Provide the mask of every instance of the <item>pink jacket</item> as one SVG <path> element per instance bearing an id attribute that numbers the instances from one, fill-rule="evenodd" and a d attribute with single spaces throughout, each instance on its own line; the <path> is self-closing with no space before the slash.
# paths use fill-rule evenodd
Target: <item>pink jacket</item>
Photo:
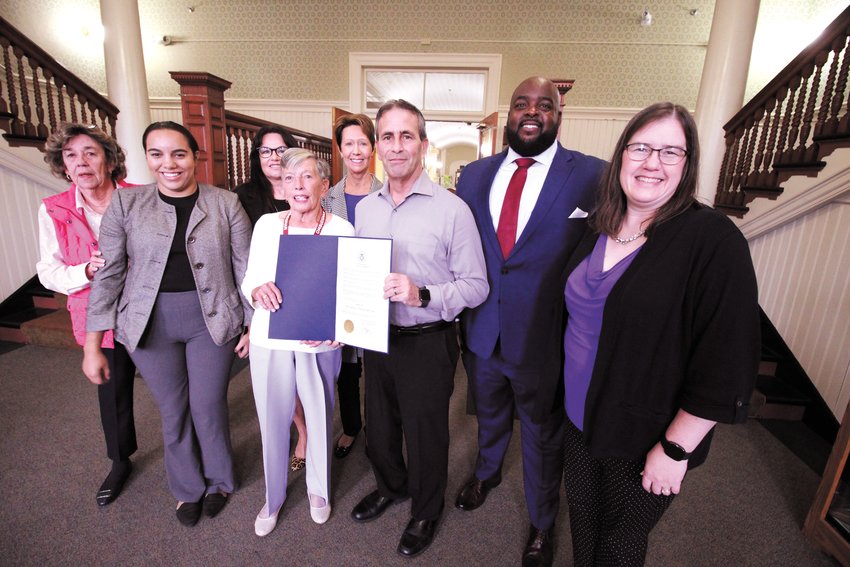
<path id="1" fill-rule="evenodd" d="M 47 213 L 54 222 L 55 235 L 66 264 L 76 265 L 88 262 L 93 251 L 98 249 L 97 235 L 94 234 L 84 216 L 76 207 L 76 185 L 72 183 L 68 191 L 43 199 Z M 74 336 L 78 344 L 84 345 L 86 330 L 86 312 L 90 291 L 89 287 L 68 296 L 67 307 L 70 314 Z M 113 331 L 106 331 L 102 344 L 102 348 L 114 348 Z M 119 187 L 132 186 L 119 181 Z"/>

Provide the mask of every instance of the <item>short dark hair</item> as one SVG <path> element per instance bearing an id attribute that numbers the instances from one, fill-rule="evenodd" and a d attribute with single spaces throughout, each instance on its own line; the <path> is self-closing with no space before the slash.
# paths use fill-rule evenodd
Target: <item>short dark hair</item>
<path id="1" fill-rule="evenodd" d="M 375 145 L 375 129 L 372 120 L 367 116 L 363 114 L 350 114 L 341 116 L 337 119 L 334 125 L 334 135 L 337 145 L 341 147 L 342 138 L 342 134 L 345 129 L 350 126 L 356 126 L 360 127 L 372 146 L 373 150 Z"/>
<path id="2" fill-rule="evenodd" d="M 94 125 L 87 125 L 79 123 L 69 123 L 65 122 L 59 124 L 46 141 L 44 161 L 50 168 L 52 174 L 61 179 L 66 179 L 65 166 L 62 153 L 64 148 L 71 139 L 81 135 L 86 135 L 99 144 L 103 149 L 107 164 L 112 167 L 111 177 L 114 184 L 128 176 L 125 163 L 126 157 L 124 151 L 116 141 L 101 129 Z"/>
<path id="3" fill-rule="evenodd" d="M 143 134 L 143 147 L 146 152 L 147 146 L 147 138 L 151 132 L 159 130 L 173 130 L 183 135 L 187 141 L 193 154 L 199 153 L 199 146 L 195 138 L 189 130 L 184 126 L 172 121 L 161 121 L 150 124 L 145 130 Z"/>
<path id="4" fill-rule="evenodd" d="M 418 123 L 418 131 L 420 140 L 427 140 L 426 123 L 423 113 L 414 105 L 403 99 L 393 99 L 384 103 L 379 109 L 376 116 L 376 124 L 379 125 L 382 115 L 386 112 L 395 108 L 399 108 L 411 112 L 417 117 Z"/>
<path id="5" fill-rule="evenodd" d="M 604 176 L 598 193 L 597 206 L 589 221 L 594 230 L 610 235 L 618 234 L 625 216 L 627 202 L 620 180 L 620 173 L 626 146 L 634 133 L 651 123 L 669 117 L 675 118 L 683 128 L 685 137 L 687 154 L 682 177 L 678 186 L 670 199 L 657 210 L 646 230 L 649 236 L 653 227 L 682 213 L 696 202 L 697 179 L 699 168 L 699 142 L 696 124 L 687 109 L 682 106 L 669 102 L 660 102 L 652 105 L 640 111 L 629 121 L 617 142 L 610 163 Z"/>

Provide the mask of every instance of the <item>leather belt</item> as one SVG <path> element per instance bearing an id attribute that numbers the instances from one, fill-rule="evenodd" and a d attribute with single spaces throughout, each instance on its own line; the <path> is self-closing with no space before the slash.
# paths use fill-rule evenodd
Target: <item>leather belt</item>
<path id="1" fill-rule="evenodd" d="M 409 336 L 425 334 L 436 332 L 446 329 L 452 326 L 454 322 L 439 320 L 439 321 L 404 327 L 390 325 L 390 334 L 398 336 Z"/>

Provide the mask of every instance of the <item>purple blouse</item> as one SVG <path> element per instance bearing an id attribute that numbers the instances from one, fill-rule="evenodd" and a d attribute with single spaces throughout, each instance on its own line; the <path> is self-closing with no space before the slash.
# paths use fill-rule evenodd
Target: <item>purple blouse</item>
<path id="1" fill-rule="evenodd" d="M 355 223 L 355 212 L 357 204 L 367 195 L 351 195 L 347 193 L 344 193 L 345 200 L 346 204 L 346 209 L 349 223 L 351 223 L 353 227 Z"/>
<path id="2" fill-rule="evenodd" d="M 602 271 L 608 235 L 600 234 L 590 255 L 579 264 L 568 278 L 565 290 L 565 301 L 569 315 L 567 327 L 564 338 L 565 362 L 564 374 L 565 386 L 565 405 L 568 417 L 578 429 L 583 430 L 585 402 L 594 367 L 602 325 L 604 306 L 610 291 L 629 266 L 640 248 L 625 257 L 607 271 Z"/>

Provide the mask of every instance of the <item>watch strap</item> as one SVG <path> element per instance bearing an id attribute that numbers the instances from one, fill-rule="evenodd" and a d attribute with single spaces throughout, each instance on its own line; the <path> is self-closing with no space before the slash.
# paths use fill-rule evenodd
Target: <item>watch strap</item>
<path id="1" fill-rule="evenodd" d="M 683 461 L 688 459 L 692 454 L 688 452 L 680 445 L 667 439 L 666 436 L 662 436 L 660 442 L 665 454 L 670 458 L 676 461 Z"/>

